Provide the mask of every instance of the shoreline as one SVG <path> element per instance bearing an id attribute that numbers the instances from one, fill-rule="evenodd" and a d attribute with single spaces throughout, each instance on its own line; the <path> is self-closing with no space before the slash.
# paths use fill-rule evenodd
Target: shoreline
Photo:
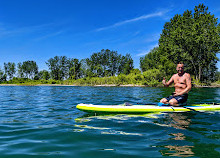
<path id="1" fill-rule="evenodd" d="M 83 87 L 83 86 L 98 87 L 148 87 L 150 86 L 138 85 L 131 85 L 133 84 L 123 85 L 110 84 L 96 85 L 74 85 L 73 83 L 73 85 L 57 84 L 35 84 L 31 85 L 27 84 L 0 84 L 0 86 L 69 86 L 73 87 L 75 86 L 79 86 Z"/>
<path id="2" fill-rule="evenodd" d="M 82 86 L 97 87 L 149 87 L 151 86 L 139 85 L 135 85 L 131 84 L 123 85 L 110 84 L 96 85 L 77 85 L 71 84 L 73 85 L 57 84 L 36 84 L 30 85 L 32 84 L 28 85 L 30 84 L 0 84 L 0 86 L 60 86 L 73 87 L 77 86 L 84 87 Z M 197 85 L 193 85 L 194 88 L 220 88 L 220 84 L 212 84 L 214 85 L 207 86 Z M 164 87 L 162 86 L 155 86 L 158 87 Z"/>

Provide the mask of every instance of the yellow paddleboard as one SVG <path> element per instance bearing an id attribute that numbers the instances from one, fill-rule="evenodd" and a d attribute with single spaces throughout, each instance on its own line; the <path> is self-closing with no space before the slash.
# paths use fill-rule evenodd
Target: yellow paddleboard
<path id="1" fill-rule="evenodd" d="M 97 112 L 104 113 L 139 113 L 158 112 L 175 112 L 194 111 L 213 111 L 220 110 L 220 105 L 206 104 L 199 104 L 189 105 L 182 107 L 165 106 L 149 105 L 133 105 L 129 106 L 121 105 L 101 105 L 85 104 L 81 103 L 76 106 L 77 109 L 87 112 L 92 112 L 99 113 Z"/>

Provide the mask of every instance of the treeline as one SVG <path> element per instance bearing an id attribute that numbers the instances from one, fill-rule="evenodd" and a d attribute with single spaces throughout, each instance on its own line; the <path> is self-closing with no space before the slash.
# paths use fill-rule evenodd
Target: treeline
<path id="1" fill-rule="evenodd" d="M 49 59 L 46 63 L 49 71 L 46 70 L 38 71 L 38 64 L 34 61 L 29 61 L 19 62 L 16 67 L 16 64 L 12 62 L 4 63 L 4 70 L 0 70 L 0 81 L 3 82 L 8 80 L 12 80 L 14 78 L 23 78 L 35 80 L 47 80 L 51 79 L 56 80 L 66 80 L 71 79 L 75 80 L 80 78 L 105 77 L 115 76 L 120 74 L 124 74 L 126 75 L 130 73 L 133 69 L 133 60 L 130 54 L 123 55 L 119 54 L 115 51 L 111 51 L 107 49 L 105 51 L 104 49 L 97 53 L 93 53 L 90 58 L 80 60 L 78 59 L 68 58 L 65 56 L 56 56 Z"/>
<path id="2" fill-rule="evenodd" d="M 16 69 L 16 64 L 13 62 L 4 63 L 4 70 L 0 69 L 0 82 L 7 81 L 7 80 L 11 80 L 15 77 L 21 78 L 36 79 L 41 72 L 39 74 L 38 71 L 38 67 L 35 61 L 23 61 L 25 62 L 20 62 L 17 64 L 17 68 Z"/>
<path id="3" fill-rule="evenodd" d="M 80 61 L 77 59 L 69 59 L 65 56 L 59 56 L 61 57 L 55 56 L 54 58 L 50 58 L 46 63 L 47 64 L 51 74 L 51 78 L 57 80 L 72 79 L 76 79 L 88 77 L 103 77 L 114 76 L 122 73 L 125 74 L 129 74 L 130 72 L 133 68 L 133 60 L 130 55 L 131 54 L 127 54 L 124 56 L 120 54 L 119 54 L 115 51 L 111 51 L 107 49 L 105 51 L 104 49 L 100 51 L 102 52 L 94 53 L 92 54 L 90 58 L 83 59 Z"/>

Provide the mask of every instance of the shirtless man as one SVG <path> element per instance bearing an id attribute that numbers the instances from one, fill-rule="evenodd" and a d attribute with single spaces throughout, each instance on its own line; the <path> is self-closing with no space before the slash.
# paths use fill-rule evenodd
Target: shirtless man
<path id="1" fill-rule="evenodd" d="M 166 98 L 161 99 L 160 102 L 165 104 L 169 104 L 173 106 L 177 106 L 181 103 L 182 103 L 186 102 L 188 97 L 188 93 L 191 89 L 192 85 L 191 84 L 191 79 L 190 74 L 184 72 L 184 64 L 182 63 L 178 63 L 177 66 L 176 71 L 177 69 L 177 74 L 174 74 L 168 82 L 166 82 L 165 77 L 162 82 L 164 86 L 168 86 L 172 84 L 174 81 L 175 92 L 171 93 L 173 94 L 171 95 Z"/>

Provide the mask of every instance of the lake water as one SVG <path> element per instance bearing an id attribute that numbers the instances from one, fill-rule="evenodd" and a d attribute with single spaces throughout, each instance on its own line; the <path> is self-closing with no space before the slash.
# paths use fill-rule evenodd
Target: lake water
<path id="1" fill-rule="evenodd" d="M 205 158 L 210 157 L 215 158 L 220 157 L 220 112 L 198 112 L 160 113 L 156 114 L 151 113 L 143 115 L 90 115 L 75 108 L 78 103 L 107 104 L 121 104 L 125 102 L 136 103 L 157 103 L 162 97 L 167 96 L 173 91 L 173 88 L 125 87 L 64 87 L 36 86 L 32 87 L 18 86 L 0 86 L 0 157 L 15 158 L 35 157 L 68 158 L 91 158 L 116 157 L 124 158 L 169 157 L 200 157 Z M 190 93 L 188 104 L 192 103 L 213 102 L 220 102 L 220 88 L 194 88 Z"/>

